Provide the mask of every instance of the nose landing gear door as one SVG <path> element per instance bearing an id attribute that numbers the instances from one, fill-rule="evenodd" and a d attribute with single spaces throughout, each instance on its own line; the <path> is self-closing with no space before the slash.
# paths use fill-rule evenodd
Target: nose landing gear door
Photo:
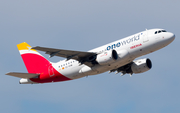
<path id="1" fill-rule="evenodd" d="M 149 41 L 148 34 L 148 30 L 146 28 L 146 30 L 143 34 L 143 43 L 145 43 Z"/>

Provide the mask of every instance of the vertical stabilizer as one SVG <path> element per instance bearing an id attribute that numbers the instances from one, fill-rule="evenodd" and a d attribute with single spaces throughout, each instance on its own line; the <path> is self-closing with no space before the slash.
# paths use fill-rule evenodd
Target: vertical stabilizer
<path id="1" fill-rule="evenodd" d="M 31 73 L 39 74 L 42 73 L 46 72 L 47 69 L 48 71 L 48 67 L 51 66 L 51 63 L 45 58 L 34 49 L 31 49 L 31 46 L 29 45 L 25 42 L 18 44 L 17 46 L 21 56 L 23 60 L 28 72 Z"/>

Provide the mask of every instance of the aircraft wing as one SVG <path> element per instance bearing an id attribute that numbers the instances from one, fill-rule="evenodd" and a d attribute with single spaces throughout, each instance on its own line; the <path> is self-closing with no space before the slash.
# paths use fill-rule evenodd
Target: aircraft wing
<path id="1" fill-rule="evenodd" d="M 33 49 L 46 52 L 46 54 L 48 54 L 51 56 L 49 57 L 57 56 L 67 58 L 67 60 L 72 59 L 79 61 L 81 64 L 85 64 L 91 67 L 92 65 L 91 61 L 92 59 L 90 58 L 94 58 L 94 57 L 96 54 L 97 53 L 89 52 L 75 51 L 71 50 L 55 49 L 54 48 L 40 47 L 39 46 L 31 48 Z"/>
<path id="2" fill-rule="evenodd" d="M 36 74 L 24 73 L 10 72 L 5 75 L 8 75 L 21 78 L 33 78 L 40 75 L 41 74 Z"/>

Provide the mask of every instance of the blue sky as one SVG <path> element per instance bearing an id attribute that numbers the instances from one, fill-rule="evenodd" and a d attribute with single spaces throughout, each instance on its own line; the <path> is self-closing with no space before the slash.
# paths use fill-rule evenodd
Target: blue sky
<path id="1" fill-rule="evenodd" d="M 126 113 L 138 113 L 142 112 L 149 113 L 156 112 L 160 113 L 179 112 L 180 100 L 179 96 L 180 92 L 179 88 L 180 84 L 179 67 L 179 62 L 180 54 L 178 49 L 179 45 L 180 6 L 179 8 L 180 1 L 158 0 L 144 1 L 146 0 L 110 0 L 93 0 L 89 1 L 79 0 L 63 0 L 33 0 L 29 1 L 19 0 L 0 0 L 0 45 L 1 49 L 0 60 L 0 90 L 1 94 L 0 99 L 0 111 L 8 113 L 37 113 L 41 112 L 46 113 L 52 112 L 79 113 L 110 113 L 108 112 L 117 113 L 121 112 Z M 176 39 L 168 46 L 158 51 L 142 57 L 140 58 L 151 58 L 154 67 L 149 71 L 141 74 L 135 74 L 131 77 L 128 75 L 122 77 L 118 75 L 105 73 L 97 75 L 70 81 L 49 84 L 27 85 L 19 85 L 19 78 L 11 77 L 4 74 L 8 72 L 27 72 L 22 60 L 17 49 L 16 45 L 22 42 L 27 42 L 32 46 L 41 46 L 82 51 L 86 51 L 133 34 L 147 29 L 156 28 L 163 28 L 176 34 Z M 56 62 L 63 58 L 55 57 L 49 59 L 48 55 L 42 54 L 51 61 Z"/>

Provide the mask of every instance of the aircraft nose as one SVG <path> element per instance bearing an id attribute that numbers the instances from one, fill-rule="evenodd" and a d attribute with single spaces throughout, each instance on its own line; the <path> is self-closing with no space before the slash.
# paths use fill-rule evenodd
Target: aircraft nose
<path id="1" fill-rule="evenodd" d="M 175 34 L 171 33 L 170 38 L 172 42 L 175 38 Z"/>
<path id="2" fill-rule="evenodd" d="M 172 35 L 174 36 L 170 37 L 174 40 L 175 38 L 175 34 Z"/>
<path id="3" fill-rule="evenodd" d="M 168 40 L 168 41 L 172 42 L 175 38 L 175 34 L 171 33 L 168 33 L 168 38 L 167 36 Z"/>

